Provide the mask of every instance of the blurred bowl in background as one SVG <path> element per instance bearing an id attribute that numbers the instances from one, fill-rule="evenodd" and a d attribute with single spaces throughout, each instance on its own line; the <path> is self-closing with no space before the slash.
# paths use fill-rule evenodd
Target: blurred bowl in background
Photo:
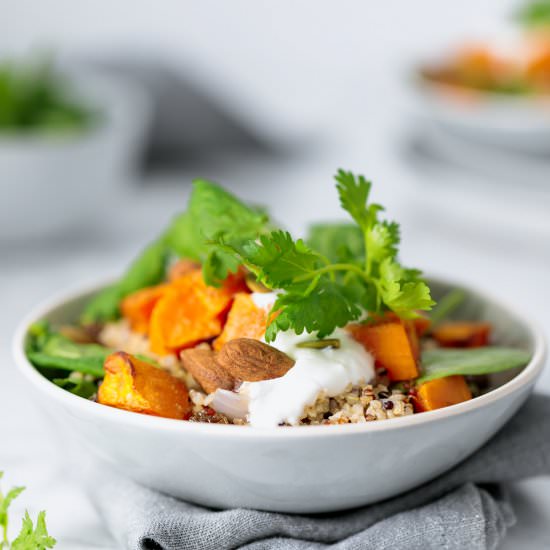
<path id="1" fill-rule="evenodd" d="M 453 47 L 446 47 L 434 58 L 433 53 L 422 57 L 414 72 L 414 88 L 419 113 L 432 125 L 475 141 L 528 153 L 550 153 L 550 34 L 546 32 L 537 32 L 512 29 L 508 32 L 500 32 L 492 36 L 488 34 L 481 40 L 469 39 Z"/>
<path id="2" fill-rule="evenodd" d="M 0 133 L 0 244 L 40 240 L 59 235 L 65 231 L 83 229 L 100 220 L 107 201 L 111 201 L 128 180 L 137 167 L 150 117 L 150 106 L 147 96 L 139 89 L 122 79 L 93 72 L 71 71 L 68 76 L 76 98 L 99 114 L 98 121 L 82 130 L 57 134 L 50 132 Z"/>
<path id="3" fill-rule="evenodd" d="M 415 77 L 413 86 L 415 94 L 415 113 L 424 122 L 481 143 L 512 149 L 523 152 L 542 154 L 550 153 L 550 97 L 536 96 L 523 97 L 509 96 L 492 92 L 483 92 L 440 83 L 436 84 Z"/>

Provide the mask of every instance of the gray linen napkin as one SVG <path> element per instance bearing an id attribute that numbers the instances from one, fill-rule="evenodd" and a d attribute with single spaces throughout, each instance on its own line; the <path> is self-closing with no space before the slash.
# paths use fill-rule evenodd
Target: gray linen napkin
<path id="1" fill-rule="evenodd" d="M 113 473 L 103 472 L 93 478 L 92 495 L 108 527 L 123 548 L 134 550 L 168 550 L 185 549 L 220 550 L 232 548 L 284 550 L 328 548 L 341 550 L 364 549 L 425 550 L 434 549 L 495 549 L 515 522 L 513 509 L 500 483 L 531 477 L 550 474 L 550 396 L 535 395 L 498 434 L 479 451 L 452 470 L 425 485 L 393 499 L 351 511 L 313 516 L 301 516 L 242 509 L 215 511 L 180 501 L 138 485 Z"/>

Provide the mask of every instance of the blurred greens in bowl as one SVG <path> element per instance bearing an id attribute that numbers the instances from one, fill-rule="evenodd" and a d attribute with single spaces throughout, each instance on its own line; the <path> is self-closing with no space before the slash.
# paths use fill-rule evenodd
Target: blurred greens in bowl
<path id="1" fill-rule="evenodd" d="M 115 75 L 108 75 L 81 66 L 59 67 L 47 59 L 0 61 L 0 246 L 70 237 L 104 227 L 105 204 L 117 204 L 120 192 L 136 171 L 149 119 L 149 100 L 136 85 Z"/>
<path id="2" fill-rule="evenodd" d="M 23 62 L 5 60 L 0 62 L 0 132 L 5 134 L 38 132 L 61 133 L 85 131 L 99 121 L 101 115 L 75 94 L 68 79 L 55 70 L 50 59 L 42 58 Z"/>

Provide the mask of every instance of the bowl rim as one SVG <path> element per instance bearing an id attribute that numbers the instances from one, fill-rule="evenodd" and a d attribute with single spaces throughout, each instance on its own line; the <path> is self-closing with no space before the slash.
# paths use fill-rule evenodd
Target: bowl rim
<path id="1" fill-rule="evenodd" d="M 373 422 L 353 424 L 263 428 L 258 427 L 191 422 L 140 414 L 99 404 L 75 395 L 55 385 L 40 373 L 25 356 L 24 345 L 29 326 L 65 303 L 79 299 L 84 295 L 95 292 L 108 285 L 113 279 L 106 279 L 101 283 L 78 285 L 71 289 L 61 291 L 34 307 L 18 324 L 12 340 L 12 354 L 19 372 L 39 391 L 66 409 L 73 408 L 84 415 L 95 415 L 120 425 L 148 430 L 182 433 L 191 433 L 205 436 L 212 435 L 231 438 L 250 437 L 263 439 L 340 436 L 406 428 L 434 422 L 487 406 L 516 392 L 534 383 L 544 367 L 547 354 L 546 342 L 540 325 L 517 310 L 509 304 L 485 291 L 464 283 L 444 277 L 428 276 L 428 280 L 438 284 L 457 286 L 498 306 L 524 325 L 533 343 L 533 356 L 524 369 L 509 381 L 485 394 L 468 401 L 433 411 L 390 419 L 383 422 Z"/>

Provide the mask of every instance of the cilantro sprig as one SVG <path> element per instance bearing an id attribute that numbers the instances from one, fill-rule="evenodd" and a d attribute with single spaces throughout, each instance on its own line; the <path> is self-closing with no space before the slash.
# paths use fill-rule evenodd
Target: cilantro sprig
<path id="1" fill-rule="evenodd" d="M 363 254 L 358 257 L 343 252 L 337 262 L 321 251 L 312 249 L 302 239 L 294 240 L 288 232 L 277 230 L 237 245 L 222 234 L 212 241 L 221 253 L 234 256 L 238 263 L 245 265 L 268 288 L 282 291 L 275 301 L 266 334 L 266 341 L 273 341 L 277 332 L 292 329 L 299 334 L 305 331 L 316 333 L 319 338 L 327 336 L 337 328 L 357 319 L 366 311 L 376 313 L 390 310 L 405 318 L 417 316 L 417 310 L 429 310 L 434 303 L 428 286 L 421 278 L 421 271 L 402 267 L 397 258 L 400 236 L 398 224 L 380 219 L 379 214 L 384 210 L 381 205 L 368 202 L 372 184 L 362 177 L 340 169 L 335 177 L 341 206 L 350 214 L 361 234 L 363 242 Z M 357 229 L 345 231 L 356 239 Z"/>
<path id="2" fill-rule="evenodd" d="M 0 550 L 45 550 L 53 548 L 56 544 L 56 540 L 50 536 L 47 530 L 44 511 L 39 512 L 35 525 L 26 510 L 21 529 L 17 537 L 10 543 L 8 539 L 8 510 L 11 504 L 23 491 L 25 487 L 14 487 L 4 495 L 0 489 L 0 526 L 1 530 L 0 546 Z M 0 480 L 4 473 L 0 471 Z"/>
<path id="3" fill-rule="evenodd" d="M 351 216 L 353 223 L 329 226 L 315 225 L 308 242 L 296 240 L 287 232 L 273 228 L 266 213 L 262 210 L 245 204 L 215 183 L 204 180 L 195 180 L 187 211 L 177 216 L 167 230 L 138 257 L 119 281 L 95 297 L 86 307 L 82 322 L 103 322 L 118 317 L 121 298 L 136 290 L 162 281 L 171 257 L 183 257 L 202 263 L 204 280 L 215 287 L 244 264 L 267 288 L 280 290 L 265 338 L 271 342 L 278 332 L 290 329 L 316 333 L 320 339 L 361 316 L 365 311 L 377 313 L 390 309 L 402 317 L 414 317 L 417 310 L 429 310 L 433 304 L 429 289 L 418 270 L 404 268 L 397 259 L 400 236 L 398 223 L 380 219 L 383 206 L 370 201 L 371 181 L 340 169 L 335 177 L 341 205 Z"/>

